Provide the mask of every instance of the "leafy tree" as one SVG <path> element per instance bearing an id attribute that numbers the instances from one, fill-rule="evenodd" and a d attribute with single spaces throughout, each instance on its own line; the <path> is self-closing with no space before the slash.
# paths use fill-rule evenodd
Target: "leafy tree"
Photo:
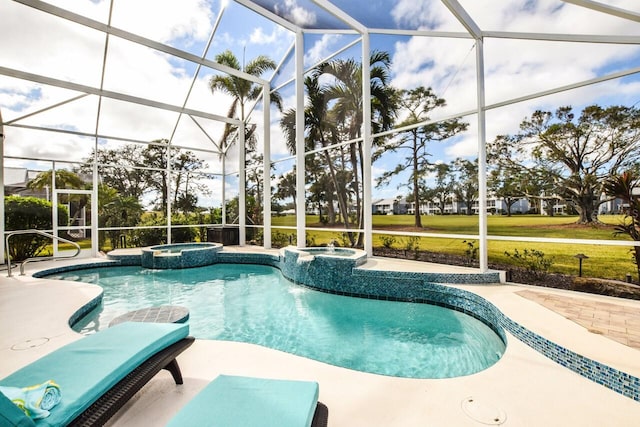
<path id="1" fill-rule="evenodd" d="M 395 168 L 382 174 L 378 180 L 378 186 L 388 183 L 391 178 L 409 169 L 410 173 L 410 179 L 408 186 L 412 190 L 416 208 L 414 214 L 414 226 L 422 227 L 421 217 L 419 208 L 420 202 L 420 180 L 425 178 L 430 171 L 432 165 L 429 161 L 430 154 L 427 150 L 428 143 L 434 141 L 443 141 L 467 129 L 468 124 L 456 119 L 451 119 L 417 127 L 401 132 L 398 138 L 388 140 L 380 146 L 374 158 L 380 157 L 383 152 L 406 150 L 407 155 Z M 442 98 L 437 97 L 431 88 L 418 87 L 410 90 L 405 90 L 401 92 L 399 104 L 402 110 L 407 113 L 407 118 L 398 125 L 400 128 L 428 121 L 430 112 L 446 105 L 446 101 Z"/>
<path id="2" fill-rule="evenodd" d="M 192 203 L 196 194 L 207 194 L 209 189 L 198 181 L 202 176 L 196 172 L 206 167 L 204 162 L 196 157 L 192 151 L 182 151 L 173 147 L 169 150 L 169 141 L 165 139 L 160 139 L 147 146 L 142 154 L 143 163 L 150 169 L 146 177 L 148 190 L 155 191 L 160 197 L 160 203 L 155 207 L 165 213 L 170 196 L 168 187 L 169 179 L 166 172 L 168 164 L 168 156 L 171 156 L 172 193 L 171 205 L 175 207 L 179 198 L 190 197 Z"/>
<path id="3" fill-rule="evenodd" d="M 107 186 L 116 190 L 118 194 L 124 197 L 132 197 L 139 200 L 149 189 L 150 171 L 144 168 L 144 152 L 146 147 L 140 144 L 127 144 L 117 149 L 110 149 L 102 148 L 98 149 L 97 153 L 92 152 L 88 158 L 84 160 L 84 164 L 80 167 L 80 171 L 84 173 L 92 173 L 92 168 L 94 156 L 97 158 L 100 181 Z"/>
<path id="4" fill-rule="evenodd" d="M 144 196 L 155 192 L 158 196 L 155 208 L 165 212 L 169 199 L 173 206 L 180 209 L 191 208 L 197 203 L 197 194 L 208 194 L 208 188 L 200 181 L 210 176 L 200 172 L 207 165 L 191 151 L 183 151 L 174 147 L 169 148 L 169 141 L 165 139 L 159 139 L 146 146 L 138 144 L 127 144 L 118 149 L 99 149 L 97 153 L 99 174 L 102 183 L 115 190 L 120 197 L 132 197 L 140 202 Z M 94 156 L 93 152 L 85 161 L 84 165 L 80 167 L 80 172 L 91 173 Z M 172 188 L 172 194 L 168 194 L 169 180 L 166 173 L 169 155 L 171 156 Z"/>
<path id="5" fill-rule="evenodd" d="M 636 170 L 630 170 L 618 175 L 609 177 L 605 181 L 603 187 L 606 194 L 611 197 L 621 199 L 624 207 L 626 204 L 625 221 L 621 224 L 616 226 L 615 230 L 615 234 L 625 234 L 631 237 L 635 241 L 640 241 L 640 196 L 634 193 L 634 189 L 640 188 L 640 173 Z M 640 246 L 633 246 L 634 261 L 637 267 L 638 277 L 640 281 Z"/>
<path id="6" fill-rule="evenodd" d="M 98 185 L 98 196 L 99 202 L 98 211 L 99 227 L 104 228 L 127 227 L 136 226 L 139 222 L 143 213 L 143 209 L 138 199 L 132 196 L 122 196 L 115 189 L 103 184 Z M 106 238 L 108 237 L 113 249 L 120 247 L 120 235 L 124 232 L 121 230 L 107 230 L 99 234 L 99 247 L 105 249 L 106 247 Z M 125 235 L 130 233 L 125 231 Z M 131 236 L 128 240 L 132 241 Z"/>
<path id="7" fill-rule="evenodd" d="M 10 231 L 34 229 L 45 231 L 52 229 L 52 203 L 43 199 L 35 197 L 24 197 L 13 195 L 5 197 L 5 227 L 6 231 Z M 8 255 L 12 261 L 20 261 L 40 255 L 47 246 L 51 242 L 50 238 L 36 234 L 27 234 L 23 235 L 16 235 L 10 238 L 10 242 Z M 58 216 L 65 224 L 68 219 L 68 214 L 67 209 L 62 205 L 57 206 Z"/>
<path id="8" fill-rule="evenodd" d="M 598 206 L 606 201 L 601 199 L 602 185 L 606 178 L 627 169 L 640 159 L 640 110 L 632 107 L 618 106 L 603 107 L 593 105 L 585 108 L 577 118 L 570 106 L 558 108 L 554 113 L 546 111 L 535 111 L 530 118 L 525 118 L 520 125 L 521 130 L 518 134 L 498 136 L 489 146 L 489 150 L 499 162 L 537 170 L 553 178 L 557 195 L 575 207 L 579 214 L 579 223 L 589 223 L 597 221 Z"/>
<path id="9" fill-rule="evenodd" d="M 251 209 L 249 209 L 247 204 L 247 216 L 250 223 L 255 224 L 263 224 L 262 213 L 262 206 L 264 187 L 264 156 L 255 152 L 251 152 L 246 165 L 251 165 L 251 167 L 247 167 L 246 172 L 247 179 L 246 182 L 246 195 L 250 197 L 256 202 L 251 204 Z"/>
<path id="10" fill-rule="evenodd" d="M 281 176 L 279 181 L 278 186 L 273 196 L 275 199 L 284 201 L 290 197 L 293 201 L 294 209 L 297 213 L 296 194 L 296 172 L 294 167 L 294 170 L 290 172 L 286 173 Z"/>
<path id="11" fill-rule="evenodd" d="M 503 200 L 506 206 L 506 212 L 509 217 L 512 215 L 512 209 L 513 205 L 526 196 L 526 191 L 523 187 L 523 183 L 524 177 L 520 175 L 520 170 L 509 166 L 500 166 L 490 170 L 487 181 L 488 187 L 495 197 Z"/>
<path id="12" fill-rule="evenodd" d="M 165 243 L 167 242 L 166 229 L 166 218 L 154 212 L 144 216 L 138 224 L 138 226 L 147 227 L 150 228 L 143 228 L 134 230 L 133 235 L 133 245 L 142 247 L 147 246 L 151 246 Z"/>
<path id="13" fill-rule="evenodd" d="M 445 163 L 439 163 L 429 167 L 430 171 L 435 174 L 433 185 L 430 187 L 424 186 L 420 196 L 423 200 L 427 200 L 434 204 L 440 211 L 440 214 L 444 214 L 447 201 L 451 200 L 451 195 L 453 194 L 454 184 L 452 177 L 452 165 Z"/>
<path id="14" fill-rule="evenodd" d="M 453 190 L 457 200 L 464 203 L 467 215 L 472 215 L 474 202 L 478 200 L 478 193 L 479 189 L 478 178 L 478 160 L 472 161 L 465 159 L 457 158 L 454 163 L 454 170 L 456 175 L 454 189 Z"/>

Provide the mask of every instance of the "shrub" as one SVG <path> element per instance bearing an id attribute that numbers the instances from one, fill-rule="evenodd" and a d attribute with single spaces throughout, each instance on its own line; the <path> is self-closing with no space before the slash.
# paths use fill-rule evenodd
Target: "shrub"
<path id="1" fill-rule="evenodd" d="M 32 197 L 24 197 L 12 195 L 5 197 L 5 226 L 7 231 L 18 230 L 36 229 L 44 231 L 52 229 L 52 203 L 43 199 Z M 28 234 L 24 235 L 16 235 L 10 238 L 9 258 L 14 261 L 19 261 L 39 255 L 51 241 L 51 239 L 37 234 Z M 60 224 L 68 224 L 68 210 L 63 206 L 58 204 L 58 216 Z"/>
<path id="2" fill-rule="evenodd" d="M 294 237 L 291 235 L 289 235 L 285 233 L 280 232 L 276 230 L 277 231 L 273 231 L 271 237 L 272 247 L 277 248 L 279 248 L 284 247 L 292 243 L 291 237 Z"/>
<path id="3" fill-rule="evenodd" d="M 350 237 L 349 236 L 350 233 L 349 233 L 344 232 L 339 235 L 339 246 L 344 247 L 350 247 L 352 246 Z"/>
<path id="4" fill-rule="evenodd" d="M 546 258 L 544 253 L 541 251 L 533 249 L 526 249 L 521 253 L 515 248 L 513 255 L 506 250 L 503 254 L 513 260 L 514 264 L 524 268 L 531 272 L 535 277 L 539 277 L 548 272 L 548 271 L 553 263 L 553 258 Z"/>
<path id="5" fill-rule="evenodd" d="M 171 227 L 171 239 L 173 243 L 187 243 L 196 241 L 196 236 L 198 235 L 198 231 L 196 227 Z"/>
<path id="6" fill-rule="evenodd" d="M 143 247 L 156 245 L 166 243 L 166 222 L 163 216 L 153 213 L 147 218 L 141 221 L 137 226 L 155 226 L 159 228 L 139 229 L 134 231 L 133 236 L 133 246 Z"/>
<path id="7" fill-rule="evenodd" d="M 474 262 L 474 261 L 478 259 L 478 256 L 479 248 L 475 246 L 477 242 L 475 240 L 471 241 L 463 240 L 464 241 L 462 242 L 466 244 L 466 248 L 464 252 L 467 259 L 467 264 L 471 266 Z"/>
<path id="8" fill-rule="evenodd" d="M 313 247 L 317 246 L 317 245 L 316 241 L 314 237 L 310 236 L 307 235 L 306 240 L 306 246 L 309 247 Z"/>
<path id="9" fill-rule="evenodd" d="M 418 256 L 419 244 L 420 238 L 417 236 L 410 236 L 405 239 L 404 240 L 404 251 L 405 257 L 407 256 L 407 252 L 413 251 L 414 253 L 414 258 L 418 260 Z"/>
<path id="10" fill-rule="evenodd" d="M 396 242 L 398 240 L 393 236 L 381 236 L 380 239 L 384 248 L 391 249 Z"/>

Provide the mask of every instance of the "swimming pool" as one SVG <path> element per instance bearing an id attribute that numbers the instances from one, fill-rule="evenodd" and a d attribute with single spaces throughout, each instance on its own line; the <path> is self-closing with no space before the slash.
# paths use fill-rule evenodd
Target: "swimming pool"
<path id="1" fill-rule="evenodd" d="M 505 344 L 493 330 L 478 320 L 463 313 L 434 305 L 356 298 L 325 293 L 296 285 L 284 278 L 278 269 L 269 266 L 246 264 L 215 264 L 186 270 L 153 270 L 136 267 L 118 267 L 78 270 L 55 274 L 47 277 L 98 284 L 104 288 L 103 305 L 76 324 L 74 329 L 87 333 L 107 327 L 110 320 L 128 311 L 155 305 L 181 305 L 190 308 L 190 333 L 199 338 L 249 342 L 339 366 L 367 372 L 401 377 L 424 378 L 446 378 L 471 374 L 487 368 L 499 360 L 505 349 Z"/>

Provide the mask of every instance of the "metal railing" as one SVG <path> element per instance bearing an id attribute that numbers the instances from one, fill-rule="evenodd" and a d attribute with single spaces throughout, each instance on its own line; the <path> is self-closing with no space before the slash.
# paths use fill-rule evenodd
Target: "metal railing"
<path id="1" fill-rule="evenodd" d="M 7 265 L 8 277 L 12 277 L 12 272 L 10 252 L 10 247 L 9 238 L 15 235 L 32 234 L 38 234 L 62 242 L 72 244 L 76 249 L 76 253 L 72 255 L 58 256 L 36 257 L 28 258 L 21 262 L 20 267 L 20 275 L 24 275 L 24 267 L 26 263 L 31 262 L 43 261 L 55 259 L 60 259 L 73 258 L 80 254 L 81 250 L 80 245 L 73 241 L 39 230 L 31 229 L 29 230 L 25 230 L 15 231 L 8 233 L 5 239 L 5 244 L 7 255 Z"/>

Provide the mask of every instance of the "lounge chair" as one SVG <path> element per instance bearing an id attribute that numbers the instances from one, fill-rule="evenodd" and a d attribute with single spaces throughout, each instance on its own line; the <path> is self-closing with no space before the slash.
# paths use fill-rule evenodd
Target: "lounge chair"
<path id="1" fill-rule="evenodd" d="M 170 420 L 166 427 L 210 427 L 214 426 L 235 427 L 322 427 L 327 425 L 328 408 L 318 401 L 319 388 L 317 382 L 267 379 L 247 377 L 219 375 L 179 411 L 177 415 Z"/>
<path id="2" fill-rule="evenodd" d="M 0 392 L 0 426 L 90 426 L 103 425 L 139 390 L 163 368 L 170 371 L 176 384 L 182 384 L 182 376 L 175 358 L 193 343 L 195 338 L 188 336 L 189 329 L 187 324 L 126 322 L 70 343 L 22 368 L 0 381 L 0 386 L 22 387 L 40 383 L 50 379 L 59 384 L 62 395 L 62 401 L 52 409 L 49 416 L 35 421 L 28 417 Z"/>

